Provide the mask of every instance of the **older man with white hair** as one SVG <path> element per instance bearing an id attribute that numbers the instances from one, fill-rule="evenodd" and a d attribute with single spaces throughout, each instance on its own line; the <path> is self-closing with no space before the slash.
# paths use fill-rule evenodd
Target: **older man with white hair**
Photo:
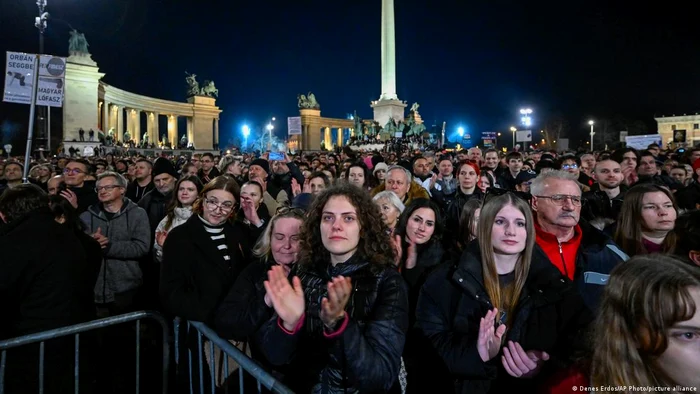
<path id="1" fill-rule="evenodd" d="M 587 304 L 592 310 L 596 310 L 602 290 L 608 281 L 610 272 L 617 264 L 629 258 L 609 237 L 586 222 L 580 220 L 582 201 L 582 191 L 573 175 L 565 171 L 556 170 L 541 174 L 533 180 L 530 189 L 532 196 L 532 208 L 535 214 L 536 244 L 534 254 L 539 254 L 539 258 L 546 258 L 562 272 L 562 280 L 573 281 Z"/>
<path id="2" fill-rule="evenodd" d="M 408 205 L 413 200 L 419 198 L 429 199 L 429 196 L 425 188 L 423 188 L 420 184 L 413 180 L 413 176 L 409 170 L 399 165 L 393 165 L 388 168 L 384 183 L 376 187 L 372 190 L 371 195 L 374 196 L 380 192 L 386 190 L 394 192 L 404 205 Z"/>

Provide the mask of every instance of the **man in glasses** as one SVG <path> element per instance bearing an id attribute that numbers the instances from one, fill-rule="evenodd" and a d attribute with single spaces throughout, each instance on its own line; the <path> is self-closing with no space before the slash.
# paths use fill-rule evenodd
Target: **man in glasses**
<path id="1" fill-rule="evenodd" d="M 603 287 L 607 284 L 610 271 L 620 262 L 627 260 L 628 256 L 605 234 L 584 221 L 579 221 L 582 203 L 582 191 L 573 174 L 559 169 L 541 174 L 534 179 L 529 187 L 532 197 L 531 203 L 536 219 L 535 225 L 537 245 L 534 252 L 546 258 L 561 271 L 562 275 L 575 283 L 585 302 L 592 310 L 596 310 Z"/>
<path id="2" fill-rule="evenodd" d="M 67 163 L 63 170 L 63 177 L 67 189 L 59 193 L 70 202 L 76 209 L 79 214 L 87 210 L 88 207 L 98 202 L 97 195 L 95 191 L 95 182 L 86 180 L 91 167 L 90 163 L 83 159 L 74 159 Z"/>
<path id="3" fill-rule="evenodd" d="M 108 171 L 98 176 L 95 189 L 100 202 L 90 206 L 87 211 L 81 214 L 80 218 L 87 226 L 86 232 L 92 236 L 101 246 L 104 259 L 95 288 L 95 299 L 98 306 L 98 316 L 105 317 L 129 312 L 135 309 L 134 301 L 136 294 L 142 283 L 142 272 L 138 261 L 150 251 L 151 241 L 151 229 L 146 211 L 125 197 L 127 182 L 123 176 L 114 172 Z"/>

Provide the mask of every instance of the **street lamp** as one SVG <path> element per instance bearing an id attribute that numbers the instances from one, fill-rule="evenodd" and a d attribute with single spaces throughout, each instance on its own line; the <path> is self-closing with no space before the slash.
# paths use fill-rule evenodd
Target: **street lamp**
<path id="1" fill-rule="evenodd" d="M 513 142 L 512 146 L 513 152 L 515 149 L 515 134 L 517 130 L 517 128 L 511 125 L 510 130 L 512 133 L 512 138 Z"/>
<path id="2" fill-rule="evenodd" d="M 595 134 L 594 129 L 594 123 L 596 123 L 592 120 L 589 120 L 588 124 L 589 124 L 591 128 L 590 135 L 590 147 L 592 153 L 593 151 L 593 139 Z"/>
<path id="3" fill-rule="evenodd" d="M 248 138 L 250 134 L 250 129 L 248 125 L 244 125 L 242 129 L 242 132 L 245 140 L 243 149 L 244 151 L 247 149 L 248 143 Z"/>

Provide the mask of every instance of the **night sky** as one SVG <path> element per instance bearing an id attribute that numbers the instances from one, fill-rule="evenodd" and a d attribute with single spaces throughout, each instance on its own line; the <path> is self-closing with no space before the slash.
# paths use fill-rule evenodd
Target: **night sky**
<path id="1" fill-rule="evenodd" d="M 450 133 L 462 126 L 475 136 L 482 131 L 503 131 L 518 121 L 518 109 L 527 106 L 534 110 L 534 128 L 539 128 L 552 116 L 561 115 L 569 121 L 571 138 L 586 138 L 587 120 L 618 116 L 645 122 L 653 133 L 655 129 L 654 115 L 695 113 L 700 105 L 700 36 L 697 16 L 668 2 L 655 2 L 653 8 L 631 7 L 610 1 L 536 2 L 508 1 L 473 2 L 396 0 L 397 91 L 400 99 L 421 104 L 420 112 L 428 127 L 446 121 Z M 133 0 L 48 0 L 48 12 L 86 34 L 94 60 L 98 63 L 107 83 L 136 93 L 178 101 L 185 101 L 185 70 L 197 74 L 200 82 L 212 78 L 221 92 L 217 105 L 223 110 L 221 125 L 222 143 L 248 123 L 255 130 L 275 115 L 277 130 L 286 134 L 285 117 L 298 115 L 296 94 L 312 91 L 320 102 L 323 116 L 344 117 L 355 110 L 363 118 L 373 117 L 369 102 L 380 97 L 380 35 L 381 1 L 233 1 Z M 33 0 L 0 0 L 0 50 L 37 52 L 39 35 L 32 22 L 37 10 Z M 46 53 L 67 55 L 68 26 L 61 21 L 50 20 L 46 40 Z M 29 107 L 2 103 L 0 107 L 0 122 L 8 118 L 25 125 Z"/>

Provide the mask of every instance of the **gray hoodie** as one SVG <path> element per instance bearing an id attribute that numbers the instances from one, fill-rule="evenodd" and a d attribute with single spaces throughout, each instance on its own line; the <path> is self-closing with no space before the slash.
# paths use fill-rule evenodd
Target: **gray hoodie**
<path id="1" fill-rule="evenodd" d="M 106 303 L 114 301 L 114 294 L 122 293 L 140 287 L 142 283 L 142 274 L 138 260 L 148 254 L 151 242 L 150 225 L 146 211 L 124 197 L 124 204 L 121 210 L 108 220 L 100 203 L 91 206 L 79 216 L 86 225 L 88 234 L 94 234 L 100 227 L 101 233 L 109 239 L 107 247 L 103 251 L 103 262 L 95 288 L 95 302 L 100 303 Z"/>

